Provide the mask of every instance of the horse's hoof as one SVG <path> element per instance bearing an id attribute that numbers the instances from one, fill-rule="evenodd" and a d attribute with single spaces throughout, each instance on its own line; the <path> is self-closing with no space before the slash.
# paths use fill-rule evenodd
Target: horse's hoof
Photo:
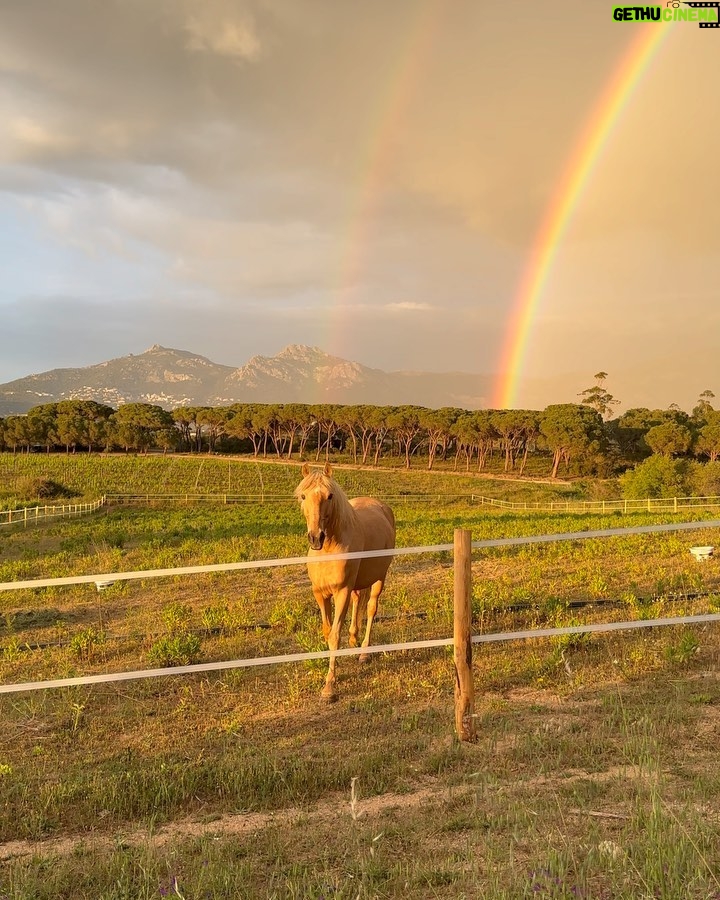
<path id="1" fill-rule="evenodd" d="M 334 681 L 331 683 L 326 683 L 321 693 L 321 698 L 328 703 L 332 703 L 338 701 L 339 695 Z"/>
<path id="2" fill-rule="evenodd" d="M 359 662 L 362 664 L 366 664 L 370 663 L 372 659 L 372 655 L 370 654 L 361 654 L 359 657 Z"/>

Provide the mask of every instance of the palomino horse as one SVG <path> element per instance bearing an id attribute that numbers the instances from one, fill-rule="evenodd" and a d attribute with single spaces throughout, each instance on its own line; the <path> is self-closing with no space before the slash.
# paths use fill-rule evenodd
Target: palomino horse
<path id="1" fill-rule="evenodd" d="M 295 492 L 306 520 L 310 547 L 309 557 L 395 548 L 395 524 L 392 510 L 385 504 L 371 497 L 349 499 L 333 479 L 330 465 L 326 464 L 323 470 L 312 470 L 305 464 L 302 469 L 303 478 Z M 337 650 L 349 603 L 352 595 L 352 610 L 349 641 L 351 647 L 357 645 L 358 628 L 362 625 L 363 606 L 366 610 L 367 622 L 362 647 L 368 647 L 373 622 L 392 556 L 380 556 L 368 558 L 308 563 L 308 571 L 314 595 L 321 612 L 323 633 L 330 651 Z M 338 698 L 335 676 L 335 656 L 331 654 L 328 673 L 322 696 L 331 702 Z M 368 661 L 369 655 L 362 654 L 359 661 Z M 331 601 L 335 603 L 331 626 Z"/>

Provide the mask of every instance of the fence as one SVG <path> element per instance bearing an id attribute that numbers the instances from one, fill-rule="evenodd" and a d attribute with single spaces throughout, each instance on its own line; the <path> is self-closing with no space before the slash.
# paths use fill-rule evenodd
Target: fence
<path id="1" fill-rule="evenodd" d="M 199 565 L 195 566 L 133 571 L 8 582 L 0 583 L 0 592 L 93 583 L 98 587 L 105 587 L 117 581 L 132 580 L 268 568 L 343 560 L 449 552 L 453 550 L 454 544 L 443 544 L 335 554 L 324 554 L 322 558 L 305 556 Z M 639 526 L 611 529 L 488 539 L 472 542 L 472 550 L 492 548 L 520 546 L 532 544 L 620 536 L 695 530 L 710 528 L 720 528 L 720 519 L 694 522 Z"/>
<path id="2" fill-rule="evenodd" d="M 284 503 L 293 502 L 293 497 L 290 493 L 278 494 L 247 494 L 213 493 L 202 494 L 192 493 L 165 493 L 161 494 L 145 493 L 128 494 L 110 493 L 105 495 L 108 503 L 121 505 L 144 503 L 148 504 L 169 502 L 187 505 L 195 503 L 219 503 L 223 505 L 269 503 Z M 375 494 L 386 502 L 395 504 L 412 503 L 427 503 L 451 500 L 465 500 L 476 503 L 479 498 L 466 494 L 435 494 L 423 493 L 409 494 L 394 495 Z"/>
<path id="3" fill-rule="evenodd" d="M 720 506 L 720 496 L 694 497 L 650 498 L 635 500 L 568 501 L 536 502 L 510 501 L 473 494 L 448 494 L 408 493 L 396 495 L 383 495 L 382 499 L 389 503 L 400 504 L 430 503 L 435 501 L 464 500 L 469 503 L 512 511 L 603 513 L 621 512 L 625 514 L 633 512 L 679 512 L 689 509 L 706 509 Z M 219 503 L 225 505 L 237 505 L 263 503 L 285 503 L 293 501 L 290 494 L 168 493 L 139 493 L 131 494 L 107 493 L 97 501 L 59 506 L 37 506 L 0 512 L 0 526 L 12 524 L 33 524 L 45 519 L 69 517 L 93 512 L 105 505 L 177 503 L 188 505 L 199 503 Z"/>
<path id="4" fill-rule="evenodd" d="M 65 518 L 82 515 L 94 512 L 106 504 L 106 498 L 102 496 L 99 500 L 87 503 L 45 506 L 37 506 L 11 510 L 0 511 L 0 526 L 21 525 L 37 524 L 48 519 Z"/>
<path id="5" fill-rule="evenodd" d="M 455 679 L 455 713 L 456 731 L 461 740 L 473 740 L 475 736 L 474 691 L 472 680 L 472 644 L 557 636 L 720 621 L 720 613 L 584 625 L 479 635 L 471 635 L 471 550 L 625 535 L 686 531 L 720 527 L 720 519 L 699 522 L 678 523 L 556 534 L 493 539 L 471 542 L 469 531 L 456 529 L 453 544 L 324 555 L 321 559 L 317 557 L 293 557 L 176 568 L 0 583 L 0 591 L 7 591 L 94 582 L 99 590 L 116 581 L 316 563 L 326 561 L 451 551 L 455 553 L 454 628 L 453 637 L 386 645 L 381 645 L 188 665 L 179 667 L 103 674 L 17 684 L 0 685 L 0 694 L 187 674 L 271 665 L 368 653 L 383 653 L 454 645 Z"/>
<path id="6" fill-rule="evenodd" d="M 617 511 L 625 513 L 639 511 L 649 511 L 653 512 L 666 511 L 678 512 L 687 509 L 720 507 L 720 496 L 697 497 L 649 498 L 634 500 L 564 501 L 554 501 L 549 503 L 508 501 L 472 495 L 472 501 L 485 505 L 511 510 L 533 510 L 549 512 L 593 512 L 608 513 Z"/>
<path id="7" fill-rule="evenodd" d="M 688 509 L 720 507 L 720 496 L 697 497 L 650 498 L 635 500 L 562 501 L 540 502 L 508 501 L 475 494 L 449 494 L 406 493 L 395 495 L 379 495 L 385 502 L 398 504 L 417 503 L 430 503 L 435 501 L 462 500 L 475 504 L 514 511 L 601 513 L 662 512 L 678 512 Z M 189 504 L 198 503 L 244 504 L 291 502 L 290 494 L 232 494 L 226 493 L 192 494 L 154 494 L 150 493 L 122 494 L 106 494 L 107 503 L 118 504 L 156 503 L 169 502 Z"/>

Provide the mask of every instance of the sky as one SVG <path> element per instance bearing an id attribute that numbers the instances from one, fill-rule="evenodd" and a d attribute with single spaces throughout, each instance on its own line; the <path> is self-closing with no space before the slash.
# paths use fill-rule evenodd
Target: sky
<path id="1" fill-rule="evenodd" d="M 507 366 L 514 318 L 542 228 L 607 87 L 640 32 L 654 24 L 612 21 L 612 2 L 565 0 L 363 0 L 0 0 L 0 382 L 62 366 L 82 366 L 144 350 L 156 343 L 201 354 L 219 363 L 240 366 L 255 354 L 273 355 L 290 343 L 308 344 L 382 370 L 472 371 L 494 377 L 490 406 L 513 379 L 512 404 L 519 407 L 574 401 L 599 370 L 622 406 L 692 406 L 704 389 L 720 393 L 720 128 L 714 109 L 720 63 L 720 31 L 673 22 L 606 133 L 556 245 L 512 372 Z"/>

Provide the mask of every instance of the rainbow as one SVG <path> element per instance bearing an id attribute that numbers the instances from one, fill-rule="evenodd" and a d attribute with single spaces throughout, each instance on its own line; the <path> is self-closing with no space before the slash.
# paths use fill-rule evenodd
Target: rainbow
<path id="1" fill-rule="evenodd" d="M 652 23 L 642 28 L 617 67 L 594 109 L 579 140 L 549 205 L 534 241 L 529 260 L 518 287 L 499 362 L 499 373 L 493 394 L 492 404 L 493 408 L 512 408 L 515 403 L 519 380 L 522 374 L 532 325 L 555 258 L 570 221 L 598 160 L 632 95 L 672 27 L 663 23 Z"/>

